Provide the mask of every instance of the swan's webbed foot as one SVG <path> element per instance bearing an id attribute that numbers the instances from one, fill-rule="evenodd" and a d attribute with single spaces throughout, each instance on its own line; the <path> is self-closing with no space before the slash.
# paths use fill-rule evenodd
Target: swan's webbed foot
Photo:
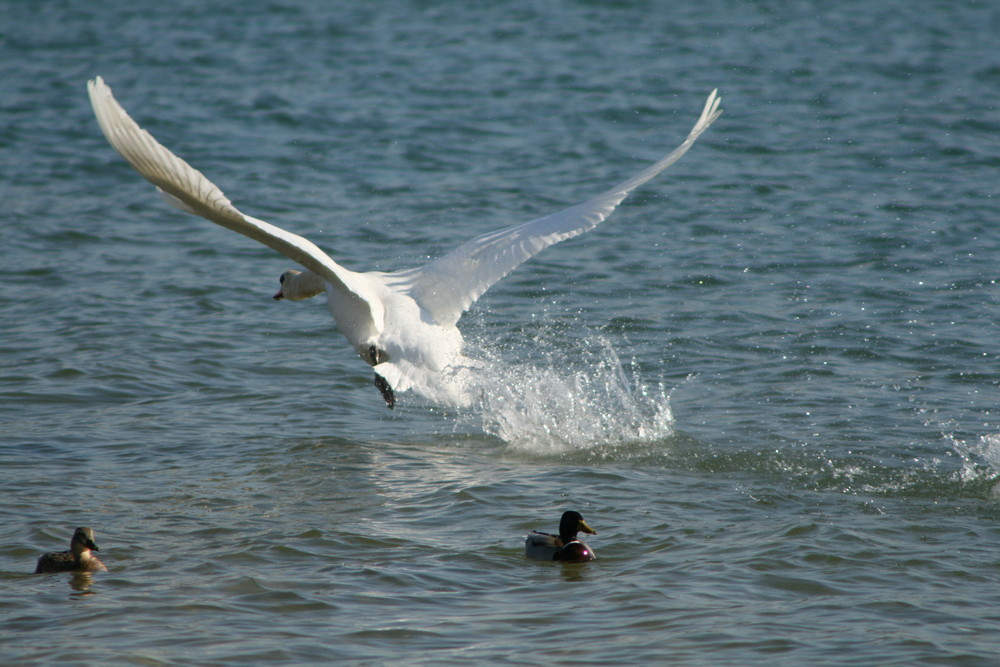
<path id="1" fill-rule="evenodd" d="M 380 375 L 376 374 L 375 376 L 374 383 L 381 393 L 389 409 L 393 409 L 395 404 L 395 398 L 393 390 L 387 381 Z"/>
<path id="2" fill-rule="evenodd" d="M 368 357 L 366 360 L 370 365 L 375 366 L 383 362 L 388 360 L 388 355 L 383 351 L 373 345 L 369 347 L 368 353 Z"/>

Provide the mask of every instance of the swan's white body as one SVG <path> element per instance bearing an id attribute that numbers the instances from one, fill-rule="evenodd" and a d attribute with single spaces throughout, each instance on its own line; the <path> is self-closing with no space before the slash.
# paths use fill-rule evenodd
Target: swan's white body
<path id="1" fill-rule="evenodd" d="M 633 189 L 649 180 L 678 160 L 721 113 L 716 90 L 709 95 L 703 112 L 684 142 L 667 156 L 626 181 L 596 197 L 546 217 L 481 235 L 422 267 L 389 273 L 377 272 L 358 273 L 342 267 L 307 239 L 240 212 L 217 186 L 139 127 L 119 104 L 101 77 L 88 82 L 89 97 L 101 128 L 114 149 L 174 205 L 265 244 L 305 267 L 305 272 L 289 271 L 282 275 L 282 290 L 275 298 L 302 299 L 326 291 L 329 308 L 339 329 L 363 359 L 375 367 L 376 383 L 391 408 L 395 393 L 412 389 L 432 399 L 460 405 L 470 401 L 465 388 L 473 363 L 462 354 L 462 337 L 456 326 L 459 317 L 491 286 L 543 248 L 587 231 L 603 221 Z"/>

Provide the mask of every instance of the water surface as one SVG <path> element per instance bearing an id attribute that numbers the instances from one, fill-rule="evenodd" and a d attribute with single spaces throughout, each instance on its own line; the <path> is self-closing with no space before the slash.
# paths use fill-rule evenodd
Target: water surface
<path id="1" fill-rule="evenodd" d="M 8 530 L 0 550 L 0 659 L 6 664 L 392 664 L 990 665 L 997 653 L 1000 510 L 994 488 L 1000 471 L 997 184 L 1000 70 L 998 14 L 989 3 L 805 3 L 501 2 L 479 7 L 415 2 L 380 5 L 181 2 L 157 5 L 108 2 L 7 3 L 0 29 L 3 278 L 0 300 L 0 517 Z M 494 362 L 493 389 L 474 409 L 455 411 L 406 394 L 390 413 L 320 303 L 276 303 L 269 299 L 289 261 L 236 234 L 170 208 L 107 146 L 87 105 L 85 81 L 100 73 L 140 124 L 218 183 L 242 210 L 307 236 L 350 268 L 391 270 L 419 264 L 484 231 L 546 214 L 602 191 L 657 159 L 684 138 L 710 89 L 719 88 L 726 112 L 682 161 L 639 191 L 596 230 L 546 251 L 493 288 L 461 322 L 471 352 Z M 531 529 L 553 530 L 565 508 L 577 508 L 600 533 L 588 541 L 601 558 L 584 566 L 526 562 L 521 539 Z M 75 525 L 93 526 L 109 573 L 30 576 L 41 552 L 65 548 Z"/>

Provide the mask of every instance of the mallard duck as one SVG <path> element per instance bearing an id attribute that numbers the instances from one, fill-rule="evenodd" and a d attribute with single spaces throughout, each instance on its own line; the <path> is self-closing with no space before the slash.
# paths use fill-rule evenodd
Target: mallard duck
<path id="1" fill-rule="evenodd" d="M 74 532 L 71 541 L 69 550 L 60 552 L 51 552 L 42 555 L 38 560 L 35 573 L 45 573 L 71 571 L 107 571 L 107 567 L 95 556 L 90 552 L 99 550 L 94 540 L 94 534 L 92 529 L 88 527 L 79 527 Z"/>
<path id="2" fill-rule="evenodd" d="M 596 555 L 591 548 L 577 538 L 577 532 L 583 532 L 596 535 L 596 531 L 587 524 L 580 513 L 575 511 L 566 511 L 561 518 L 559 529 L 559 535 L 554 535 L 533 531 L 525 538 L 525 546 L 526 556 L 533 560 L 579 562 L 594 560 Z"/>

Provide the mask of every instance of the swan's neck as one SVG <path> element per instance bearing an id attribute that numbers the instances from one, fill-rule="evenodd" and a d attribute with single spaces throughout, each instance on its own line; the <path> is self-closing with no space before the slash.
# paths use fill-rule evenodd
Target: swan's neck
<path id="1" fill-rule="evenodd" d="M 325 291 L 327 282 L 316 274 L 309 271 L 300 272 L 294 271 L 289 271 L 284 274 L 284 279 L 282 283 L 282 293 L 285 298 L 296 301 L 306 299 L 312 297 Z"/>

